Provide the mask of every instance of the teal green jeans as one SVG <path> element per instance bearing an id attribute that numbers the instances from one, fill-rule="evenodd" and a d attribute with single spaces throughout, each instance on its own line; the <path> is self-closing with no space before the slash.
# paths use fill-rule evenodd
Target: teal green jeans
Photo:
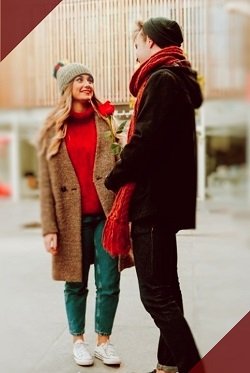
<path id="1" fill-rule="evenodd" d="M 95 332 L 101 335 L 111 335 L 114 320 L 118 303 L 120 290 L 120 274 L 118 270 L 118 262 L 117 258 L 112 258 L 104 249 L 102 245 L 102 233 L 105 221 L 105 217 L 101 214 L 96 216 L 85 216 L 82 220 L 82 237 L 83 249 L 82 258 L 83 278 L 83 282 L 66 282 L 64 292 L 67 317 L 68 318 L 69 330 L 72 335 L 82 335 L 85 331 L 85 322 L 86 306 L 88 291 L 88 278 L 90 265 L 94 263 L 95 275 L 96 296 L 95 317 Z"/>

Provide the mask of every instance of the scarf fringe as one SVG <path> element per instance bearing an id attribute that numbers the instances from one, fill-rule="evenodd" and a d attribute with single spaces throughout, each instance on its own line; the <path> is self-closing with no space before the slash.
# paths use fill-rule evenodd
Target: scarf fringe
<path id="1" fill-rule="evenodd" d="M 129 224 L 129 218 L 128 214 L 130 201 L 135 187 L 135 183 L 130 183 L 120 188 L 120 189 L 116 196 L 113 206 L 107 219 L 103 231 L 103 237 L 102 241 L 104 249 L 112 256 L 127 255 L 131 249 L 130 233 Z"/>

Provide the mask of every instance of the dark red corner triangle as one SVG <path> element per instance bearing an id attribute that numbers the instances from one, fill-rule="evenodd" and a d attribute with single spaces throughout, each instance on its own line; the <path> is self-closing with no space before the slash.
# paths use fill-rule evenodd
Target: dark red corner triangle
<path id="1" fill-rule="evenodd" d="M 189 373 L 227 373 L 250 372 L 250 312 L 248 312 L 222 339 L 205 355 L 201 362 L 196 365 Z"/>
<path id="2" fill-rule="evenodd" d="M 25 38 L 47 15 L 63 0 L 0 0 L 1 29 L 0 32 L 0 62 Z"/>

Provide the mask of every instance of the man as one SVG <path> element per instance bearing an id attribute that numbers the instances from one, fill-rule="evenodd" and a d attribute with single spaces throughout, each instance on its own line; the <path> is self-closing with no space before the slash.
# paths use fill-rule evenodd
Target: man
<path id="1" fill-rule="evenodd" d="M 127 208 L 129 219 L 132 223 L 131 234 L 135 264 L 138 278 L 141 299 L 145 309 L 149 312 L 160 331 L 157 368 L 152 373 L 176 372 L 187 373 L 201 359 L 188 325 L 183 315 L 182 297 L 178 282 L 177 265 L 176 233 L 182 229 L 191 229 L 195 227 L 196 193 L 197 170 L 196 163 L 196 150 L 195 109 L 202 104 L 202 96 L 195 74 L 180 47 L 183 41 L 181 29 L 176 22 L 162 17 L 148 19 L 145 23 L 138 23 L 138 29 L 135 35 L 136 56 L 140 65 L 132 77 L 130 84 L 130 91 L 136 98 L 135 111 L 131 123 L 128 143 L 123 149 L 120 159 L 105 180 L 106 187 L 118 193 L 113 208 L 113 216 L 118 219 L 117 229 L 121 229 Z M 124 243 L 121 231 L 118 236 L 118 247 Z M 108 225 L 105 234 L 112 240 L 115 234 L 110 234 Z M 112 253 L 107 240 L 106 238 L 106 249 Z"/>

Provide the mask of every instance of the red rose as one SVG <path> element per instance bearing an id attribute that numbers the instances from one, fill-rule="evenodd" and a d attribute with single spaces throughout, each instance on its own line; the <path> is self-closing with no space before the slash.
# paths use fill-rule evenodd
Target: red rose
<path id="1" fill-rule="evenodd" d="M 107 101 L 104 103 L 99 105 L 98 107 L 98 111 L 99 111 L 101 115 L 106 116 L 111 115 L 113 114 L 115 109 L 114 105 L 109 102 L 111 101 Z"/>

